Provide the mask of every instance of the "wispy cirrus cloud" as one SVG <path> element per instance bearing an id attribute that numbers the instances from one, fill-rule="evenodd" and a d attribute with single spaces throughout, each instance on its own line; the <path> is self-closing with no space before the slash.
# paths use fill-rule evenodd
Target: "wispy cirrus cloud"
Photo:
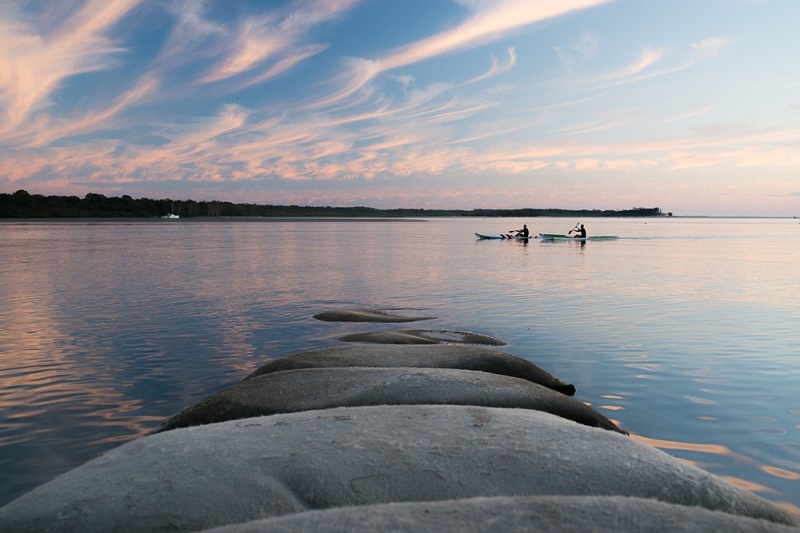
<path id="1" fill-rule="evenodd" d="M 0 118 L 0 143 L 34 147 L 75 135 L 86 134 L 112 126 L 111 121 L 134 105 L 148 102 L 148 96 L 162 102 L 181 97 L 192 83 L 209 84 L 235 79 L 237 87 L 249 87 L 277 77 L 326 48 L 324 44 L 304 42 L 315 25 L 334 20 L 356 4 L 358 0 L 299 0 L 278 11 L 260 15 L 244 16 L 227 22 L 208 18 L 206 3 L 201 0 L 189 0 L 165 5 L 175 17 L 175 23 L 159 54 L 127 91 L 110 101 L 101 100 L 97 104 L 58 115 L 51 113 L 58 92 L 70 78 L 83 74 L 116 68 L 127 50 L 114 37 L 112 32 L 119 23 L 141 5 L 141 0 L 88 0 L 63 21 L 48 12 L 29 13 L 7 6 L 0 8 Z M 184 71 L 182 84 L 175 85 L 176 73 L 191 65 L 208 64 L 203 74 L 187 79 Z M 162 81 L 168 77 L 172 83 L 167 87 Z"/>
<path id="2" fill-rule="evenodd" d="M 599 43 L 596 35 L 589 32 L 584 32 L 579 36 L 572 40 L 569 47 L 556 46 L 554 49 L 555 53 L 562 63 L 565 68 L 570 71 L 578 64 L 594 57 L 599 49 Z"/>
<path id="3" fill-rule="evenodd" d="M 60 24 L 45 33 L 37 31 L 36 21 L 30 15 L 8 6 L 4 6 L 0 20 L 0 34 L 4 35 L 0 41 L 0 140 L 18 142 L 18 129 L 25 124 L 23 139 L 29 137 L 31 123 L 40 129 L 48 127 L 48 117 L 38 114 L 52 105 L 52 97 L 67 79 L 73 76 L 105 69 L 112 66 L 115 56 L 124 50 L 107 34 L 113 27 L 140 4 L 141 0 L 91 0 Z"/>
<path id="4" fill-rule="evenodd" d="M 454 28 L 399 48 L 382 57 L 378 60 L 386 71 L 445 54 L 478 46 L 495 40 L 523 27 L 538 23 L 576 11 L 606 4 L 612 0 L 501 0 L 497 1 L 460 1 L 474 12 L 466 20 Z"/>
<path id="5" fill-rule="evenodd" d="M 222 51 L 219 58 L 204 77 L 198 80 L 202 83 L 210 83 L 226 79 L 252 71 L 270 62 L 276 62 L 277 57 L 283 57 L 294 45 L 294 35 L 281 33 L 279 22 L 272 17 L 264 17 L 259 19 L 247 19 L 235 30 L 235 35 L 226 45 L 227 49 Z M 315 50 L 323 50 L 324 46 L 318 46 Z"/>
<path id="6" fill-rule="evenodd" d="M 596 90 L 674 74 L 691 68 L 712 57 L 722 49 L 732 44 L 734 40 L 717 37 L 713 37 L 692 44 L 687 58 L 668 64 L 667 61 L 671 55 L 670 51 L 666 48 L 645 47 L 640 50 L 637 57 L 628 64 L 614 70 L 588 78 L 583 82 L 585 86 Z"/>
<path id="7" fill-rule="evenodd" d="M 477 83 L 491 78 L 508 71 L 516 65 L 517 61 L 517 55 L 515 47 L 510 47 L 507 51 L 507 57 L 505 61 L 502 61 L 493 56 L 491 58 L 491 66 L 487 71 L 468 81 L 468 84 Z"/>
<path id="8" fill-rule="evenodd" d="M 19 127 L 15 136 L 20 147 L 29 149 L 43 146 L 54 142 L 58 140 L 95 132 L 112 127 L 115 122 L 115 118 L 123 111 L 139 103 L 147 100 L 156 93 L 160 84 L 156 78 L 146 74 L 132 87 L 107 104 L 84 113 L 68 117 L 50 117 L 35 121 L 27 127 Z"/>
<path id="9" fill-rule="evenodd" d="M 32 110 L 46 108 L 46 97 L 58 89 L 59 81 L 79 73 L 113 66 L 113 54 L 121 52 L 122 48 L 111 45 L 112 39 L 104 33 L 137 5 L 135 1 L 102 3 L 95 0 L 84 4 L 83 9 L 53 31 L 61 37 L 56 42 L 72 43 L 75 50 L 93 49 L 85 61 L 72 61 L 73 68 L 64 68 L 51 84 L 39 84 L 44 89 L 36 99 L 40 105 L 7 105 L 19 114 L 6 128 L 28 147 L 43 146 L 51 142 L 109 127 L 113 119 L 131 106 L 141 103 L 162 88 L 162 81 L 178 69 L 195 62 L 211 60 L 211 65 L 195 82 L 203 84 L 216 83 L 236 78 L 239 86 L 244 87 L 266 81 L 285 72 L 323 49 L 324 44 L 304 43 L 305 33 L 316 25 L 339 17 L 355 4 L 356 0 L 322 1 L 299 1 L 282 10 L 223 23 L 209 19 L 203 0 L 187 0 L 175 4 L 172 9 L 177 21 L 158 57 L 133 87 L 109 103 L 75 116 L 56 118 L 41 113 L 37 120 L 30 120 Z M 551 2 L 541 2 L 532 9 L 530 3 L 515 0 L 482 5 L 472 2 L 473 15 L 459 27 L 391 52 L 378 60 L 353 60 L 354 69 L 350 71 L 351 80 L 362 86 L 381 72 L 443 53 L 477 45 L 523 25 L 592 5 L 603 3 L 608 0 L 576 0 L 557 6 Z M 434 84 L 427 87 L 411 89 L 406 100 L 398 106 L 386 106 L 377 101 L 373 110 L 340 116 L 336 121 L 340 124 L 379 119 L 390 122 L 393 116 L 431 124 L 452 122 L 491 107 L 491 102 L 444 95 L 455 88 L 450 84 Z M 517 59 L 513 47 L 503 61 L 493 58 L 489 70 L 459 85 L 481 82 L 512 68 Z M 175 86 L 159 93 L 158 98 L 174 98 L 179 92 Z M 8 92 L 19 96 L 26 91 L 20 87 Z M 171 139 L 164 146 L 178 146 L 180 141 Z M 368 103 L 355 99 L 349 105 Z M 35 36 L 18 30 L 15 34 Z M 296 123 L 303 128 L 302 118 Z M 42 56 L 52 51 L 43 50 Z"/>
<path id="10" fill-rule="evenodd" d="M 319 0 L 299 0 L 263 14 L 253 14 L 243 15 L 227 24 L 211 21 L 206 12 L 205 3 L 201 0 L 186 0 L 183 4 L 184 8 L 172 10 L 178 21 L 161 59 L 186 61 L 185 52 L 189 52 L 189 59 L 207 58 L 212 62 L 197 82 L 201 84 L 208 84 L 239 77 L 243 87 L 266 81 L 284 73 L 299 63 L 326 49 L 327 44 L 308 42 L 310 32 L 320 25 L 334 21 L 346 13 L 362 0 L 339 0 L 326 2 Z"/>
<path id="11" fill-rule="evenodd" d="M 339 80 L 342 84 L 339 90 L 316 102 L 316 107 L 324 107 L 338 103 L 354 94 L 382 73 L 424 61 L 435 57 L 484 45 L 525 27 L 574 12 L 608 3 L 613 0 L 513 0 L 481 1 L 463 0 L 458 2 L 470 8 L 472 13 L 465 21 L 455 27 L 390 51 L 376 58 L 354 58 L 349 60 Z"/>

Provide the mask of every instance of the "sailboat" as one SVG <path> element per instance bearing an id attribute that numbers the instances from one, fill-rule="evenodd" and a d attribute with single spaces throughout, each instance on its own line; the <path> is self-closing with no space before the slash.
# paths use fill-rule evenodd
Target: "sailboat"
<path id="1" fill-rule="evenodd" d="M 180 215 L 174 214 L 174 202 L 171 202 L 171 212 L 161 218 L 168 219 L 178 219 Z"/>

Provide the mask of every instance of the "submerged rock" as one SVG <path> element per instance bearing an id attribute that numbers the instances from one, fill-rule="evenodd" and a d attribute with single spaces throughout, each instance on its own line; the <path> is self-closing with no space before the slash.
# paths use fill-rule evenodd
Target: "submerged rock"
<path id="1" fill-rule="evenodd" d="M 323 321 L 342 322 L 365 322 L 388 323 L 401 323 L 434 319 L 437 317 L 427 316 L 403 316 L 386 311 L 368 310 L 341 310 L 324 312 L 314 315 L 315 319 Z"/>
<path id="2" fill-rule="evenodd" d="M 395 331 L 372 332 L 353 334 L 338 338 L 344 342 L 363 342 L 387 344 L 442 344 L 447 343 L 470 344 L 477 344 L 497 346 L 506 346 L 506 342 L 489 336 L 475 333 L 445 330 L 399 330 Z"/>

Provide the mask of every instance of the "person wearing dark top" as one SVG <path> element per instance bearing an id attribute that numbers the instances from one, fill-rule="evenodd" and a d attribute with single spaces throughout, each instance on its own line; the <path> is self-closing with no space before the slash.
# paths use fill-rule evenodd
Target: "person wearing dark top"
<path id="1" fill-rule="evenodd" d="M 516 230 L 513 231 L 520 237 L 527 238 L 529 237 L 529 231 L 526 224 L 524 224 L 522 229 Z"/>
<path id="2" fill-rule="evenodd" d="M 580 224 L 580 228 L 575 230 L 570 230 L 576 232 L 576 235 L 573 236 L 573 238 L 586 238 L 587 234 L 583 224 Z"/>

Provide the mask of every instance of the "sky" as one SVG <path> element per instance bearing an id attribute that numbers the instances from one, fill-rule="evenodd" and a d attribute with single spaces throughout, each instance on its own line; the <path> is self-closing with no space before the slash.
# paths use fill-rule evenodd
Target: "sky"
<path id="1" fill-rule="evenodd" d="M 800 0 L 293 0 L 0 0 L 0 192 L 84 196 L 88 193 L 261 204 L 462 209 L 562 208 L 567 209 L 622 209 L 653 206 L 676 215 L 800 216 Z"/>

